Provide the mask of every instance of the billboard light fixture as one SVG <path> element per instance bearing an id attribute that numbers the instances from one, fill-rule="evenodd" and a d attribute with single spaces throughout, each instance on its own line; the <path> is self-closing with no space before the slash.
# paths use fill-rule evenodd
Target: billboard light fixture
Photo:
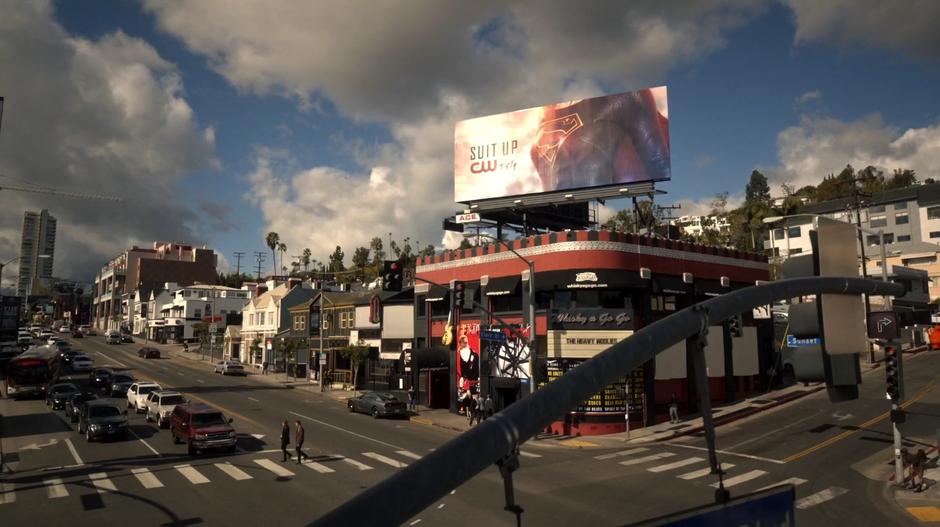
<path id="1" fill-rule="evenodd" d="M 514 205 L 521 205 L 523 204 L 523 200 L 519 199 L 515 199 L 513 202 Z"/>
<path id="2" fill-rule="evenodd" d="M 471 204 L 470 207 L 471 210 L 477 209 L 480 206 L 477 204 Z"/>
<path id="3" fill-rule="evenodd" d="M 568 193 L 570 194 L 565 194 L 564 197 L 565 200 L 573 200 L 574 197 L 573 194 L 572 194 Z"/>

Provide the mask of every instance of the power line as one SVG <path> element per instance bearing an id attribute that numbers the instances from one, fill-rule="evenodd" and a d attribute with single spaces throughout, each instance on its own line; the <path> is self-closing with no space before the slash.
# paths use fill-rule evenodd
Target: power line
<path id="1" fill-rule="evenodd" d="M 266 255 L 264 252 L 257 251 L 253 252 L 257 262 L 257 272 L 256 276 L 259 280 L 261 278 L 262 270 L 261 272 L 262 264 L 265 259 Z"/>
<path id="2" fill-rule="evenodd" d="M 244 253 L 242 252 L 236 252 L 238 251 L 234 252 L 234 256 L 236 257 L 236 276 L 241 276 L 240 273 L 240 263 L 241 259 L 244 255 Z"/>

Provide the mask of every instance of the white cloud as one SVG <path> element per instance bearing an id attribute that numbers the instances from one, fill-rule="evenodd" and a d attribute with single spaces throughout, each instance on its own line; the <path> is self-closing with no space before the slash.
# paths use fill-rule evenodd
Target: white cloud
<path id="1" fill-rule="evenodd" d="M 822 99 L 822 94 L 820 90 L 812 90 L 804 93 L 797 97 L 794 102 L 797 105 L 801 105 L 806 104 L 812 101 L 818 101 Z"/>
<path id="2" fill-rule="evenodd" d="M 87 280 L 109 258 L 131 243 L 147 245 L 156 239 L 191 240 L 194 236 L 187 223 L 196 216 L 178 203 L 177 184 L 192 170 L 216 168 L 213 128 L 200 128 L 185 98 L 179 73 L 147 43 L 118 31 L 94 41 L 70 36 L 54 21 L 51 3 L 46 1 L 5 3 L 0 21 L 0 91 L 6 97 L 0 141 L 0 183 L 27 183 L 60 189 L 123 196 L 123 204 L 0 191 L 0 222 L 19 228 L 24 210 L 49 209 L 59 220 L 54 273 Z M 0 235 L 0 254 L 11 255 L 19 253 L 19 236 Z"/>
<path id="3" fill-rule="evenodd" d="M 716 196 L 713 195 L 696 199 L 682 199 L 678 200 L 673 204 L 681 206 L 681 209 L 671 212 L 676 217 L 688 215 L 709 215 L 713 209 Z M 744 203 L 744 198 L 743 194 L 736 194 L 727 196 L 727 202 L 725 208 L 726 212 L 732 210 L 740 206 Z"/>
<path id="4" fill-rule="evenodd" d="M 816 185 L 829 173 L 838 173 L 847 163 L 858 169 L 871 165 L 890 171 L 896 168 L 914 169 L 920 179 L 928 177 L 940 178 L 936 162 L 940 157 L 940 123 L 918 128 L 903 130 L 885 123 L 877 113 L 849 122 L 826 117 L 803 116 L 799 125 L 787 128 L 778 134 L 778 154 L 780 165 L 766 171 L 774 184 L 789 183 L 797 187 L 811 184 Z"/>
<path id="5" fill-rule="evenodd" d="M 936 27 L 936 22 L 940 17 L 940 2 L 916 0 L 895 0 L 888 2 L 880 0 L 788 0 L 796 19 L 796 43 L 827 41 L 846 48 L 862 47 L 882 47 L 932 60 L 940 57 L 940 34 Z"/>
<path id="6" fill-rule="evenodd" d="M 288 245 L 300 244 L 323 256 L 340 243 L 348 254 L 374 236 L 395 232 L 396 236 L 454 245 L 456 238 L 441 239 L 440 219 L 458 208 L 453 202 L 453 133 L 456 120 L 601 94 L 602 90 L 633 89 L 659 84 L 669 69 L 724 46 L 724 33 L 746 22 L 766 7 L 762 0 L 726 0 L 669 2 L 592 2 L 584 5 L 561 1 L 501 3 L 495 2 L 382 1 L 363 3 L 332 2 L 313 4 L 293 1 L 145 0 L 161 29 L 179 38 L 191 51 L 208 57 L 211 66 L 240 90 L 296 98 L 303 109 L 323 97 L 334 103 L 345 116 L 388 124 L 394 141 L 367 151 L 357 150 L 361 170 L 348 171 L 326 166 L 295 167 L 285 156 L 260 149 L 251 178 L 250 200 L 262 210 L 268 229 L 279 232 Z"/>

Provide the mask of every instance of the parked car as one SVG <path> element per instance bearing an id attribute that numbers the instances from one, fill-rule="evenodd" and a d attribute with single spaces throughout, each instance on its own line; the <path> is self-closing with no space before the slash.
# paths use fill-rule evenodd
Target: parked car
<path id="1" fill-rule="evenodd" d="M 51 335 L 46 340 L 46 344 L 49 345 L 54 345 L 61 340 L 62 340 L 60 337 Z"/>
<path id="2" fill-rule="evenodd" d="M 132 335 L 128 334 L 122 334 L 121 336 L 122 342 L 127 343 L 133 343 L 134 341 Z"/>
<path id="3" fill-rule="evenodd" d="M 160 385 L 156 383 L 147 381 L 140 381 L 132 384 L 127 391 L 127 408 L 134 408 L 136 413 L 143 413 L 146 409 L 146 403 L 147 395 L 152 392 L 161 389 Z"/>
<path id="4" fill-rule="evenodd" d="M 150 347 L 143 347 L 138 350 L 138 356 L 142 358 L 149 359 L 154 359 L 152 358 L 160 359 L 160 352 L 158 349 Z"/>
<path id="5" fill-rule="evenodd" d="M 126 439 L 128 434 L 128 423 L 126 415 L 127 411 L 122 411 L 116 404 L 107 400 L 100 399 L 87 402 L 83 407 L 79 419 L 78 432 L 85 435 L 87 441 L 90 442 L 96 439 L 110 437 L 116 437 L 120 439 Z"/>
<path id="6" fill-rule="evenodd" d="M 83 354 L 78 354 L 73 357 L 70 363 L 71 370 L 74 372 L 82 372 L 91 371 L 93 368 L 93 360 L 87 356 Z"/>
<path id="7" fill-rule="evenodd" d="M 231 424 L 234 420 L 225 418 L 221 411 L 209 405 L 201 403 L 187 403 L 176 406 L 170 416 L 170 431 L 175 445 L 183 442 L 187 443 L 189 455 L 194 455 L 201 451 L 213 449 L 224 449 L 230 452 L 234 452 L 236 448 L 236 433 Z"/>
<path id="8" fill-rule="evenodd" d="M 106 343 L 109 344 L 121 344 L 122 342 L 121 335 L 117 333 L 111 333 L 107 335 L 106 339 Z"/>
<path id="9" fill-rule="evenodd" d="M 69 326 L 65 325 L 63 326 L 61 326 L 58 331 L 60 333 L 70 333 L 72 332 Z"/>
<path id="10" fill-rule="evenodd" d="M 60 360 L 66 364 L 71 364 L 71 362 L 75 357 L 79 355 L 84 355 L 80 351 L 72 349 L 67 349 L 63 350 L 60 350 L 59 354 Z"/>
<path id="11" fill-rule="evenodd" d="M 108 368 L 95 368 L 89 375 L 89 386 L 93 388 L 99 389 L 103 387 L 109 386 L 114 372 Z"/>
<path id="12" fill-rule="evenodd" d="M 394 416 L 407 416 L 408 414 L 406 402 L 400 399 L 394 394 L 390 392 L 368 392 L 357 397 L 349 399 L 347 406 L 350 412 L 361 412 L 370 414 L 376 418 L 383 416 L 391 417 Z"/>
<path id="13" fill-rule="evenodd" d="M 72 337 L 75 338 L 84 338 L 84 334 L 80 331 L 76 330 L 77 331 L 72 332 Z"/>
<path id="14" fill-rule="evenodd" d="M 217 363 L 214 367 L 214 372 L 224 375 L 248 375 L 241 363 L 236 361 L 224 361 Z"/>
<path id="15" fill-rule="evenodd" d="M 112 396 L 126 396 L 128 390 L 136 381 L 132 375 L 116 373 L 111 377 L 110 384 L 106 386 L 108 395 Z"/>
<path id="16" fill-rule="evenodd" d="M 187 402 L 181 393 L 175 391 L 165 390 L 160 390 L 149 393 L 147 401 L 146 420 L 149 422 L 156 422 L 159 428 L 163 428 L 169 425 L 170 416 L 176 406 Z"/>
<path id="17" fill-rule="evenodd" d="M 67 400 L 71 395 L 79 391 L 78 387 L 72 383 L 58 383 L 50 386 L 46 391 L 46 404 L 55 410 L 64 408 Z"/>
<path id="18" fill-rule="evenodd" d="M 47 340 L 54 335 L 53 334 L 52 332 L 48 330 L 42 330 L 37 334 L 37 338 L 41 340 Z"/>
<path id="19" fill-rule="evenodd" d="M 87 336 L 94 336 L 96 335 L 96 331 L 91 326 L 85 325 L 81 325 L 83 326 L 79 326 L 78 330 L 82 333 Z"/>
<path id="20" fill-rule="evenodd" d="M 75 392 L 66 400 L 65 410 L 66 416 L 72 424 L 79 421 L 81 409 L 83 405 L 90 401 L 98 399 L 96 394 L 88 392 Z"/>

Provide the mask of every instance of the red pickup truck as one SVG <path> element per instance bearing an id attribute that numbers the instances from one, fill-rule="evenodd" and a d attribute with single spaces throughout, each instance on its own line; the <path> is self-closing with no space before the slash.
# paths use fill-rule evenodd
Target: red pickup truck
<path id="1" fill-rule="evenodd" d="M 221 411 L 207 404 L 201 403 L 189 403 L 176 406 L 171 414 L 169 422 L 169 428 L 175 444 L 185 442 L 188 446 L 189 455 L 194 455 L 201 451 L 223 449 L 229 452 L 235 452 L 237 439 L 235 431 L 231 424 L 234 420 L 225 418 Z"/>

